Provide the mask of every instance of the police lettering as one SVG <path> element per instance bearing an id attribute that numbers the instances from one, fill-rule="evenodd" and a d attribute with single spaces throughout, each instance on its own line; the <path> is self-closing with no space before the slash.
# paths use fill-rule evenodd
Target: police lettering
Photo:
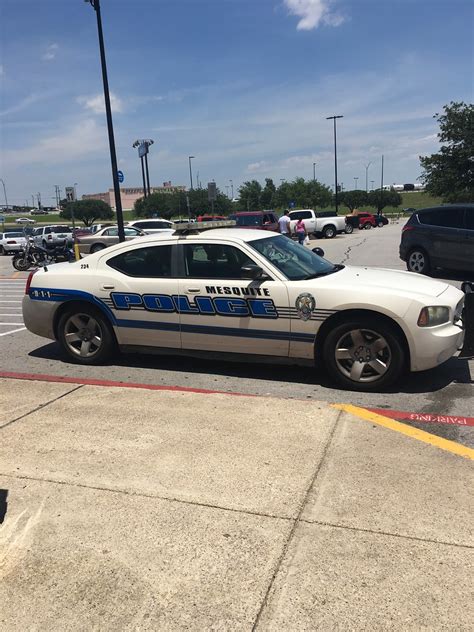
<path id="1" fill-rule="evenodd" d="M 116 309 L 121 310 L 141 309 L 152 312 L 189 314 L 212 315 L 261 318 L 278 318 L 276 307 L 271 299 L 224 297 L 196 296 L 192 302 L 187 295 L 143 294 L 112 292 L 110 296 Z M 233 290 L 239 288 L 212 288 L 221 289 L 224 294 L 234 294 Z M 231 289 L 229 293 L 224 289 Z"/>
<path id="2" fill-rule="evenodd" d="M 249 287 L 211 286 L 206 286 L 206 292 L 209 294 L 224 294 L 228 295 L 233 294 L 239 296 L 271 296 L 268 288 L 253 287 Z"/>

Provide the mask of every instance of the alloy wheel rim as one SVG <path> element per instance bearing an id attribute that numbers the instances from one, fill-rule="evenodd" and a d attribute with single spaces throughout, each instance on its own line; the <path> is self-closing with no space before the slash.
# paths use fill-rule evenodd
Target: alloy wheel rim
<path id="1" fill-rule="evenodd" d="M 64 327 L 64 338 L 67 346 L 73 354 L 83 358 L 88 358 L 92 357 L 98 353 L 102 347 L 103 341 L 103 337 L 102 330 L 97 320 L 89 314 L 80 313 L 70 316 L 67 320 Z"/>
<path id="2" fill-rule="evenodd" d="M 422 252 L 416 251 L 411 254 L 409 259 L 410 269 L 416 272 L 420 272 L 424 269 L 425 265 L 425 258 Z"/>
<path id="3" fill-rule="evenodd" d="M 392 354 L 389 344 L 381 334 L 373 330 L 365 329 L 355 329 L 347 332 L 340 337 L 335 348 L 335 359 L 338 369 L 344 376 L 357 383 L 370 383 L 380 380 L 388 371 L 392 362 Z"/>

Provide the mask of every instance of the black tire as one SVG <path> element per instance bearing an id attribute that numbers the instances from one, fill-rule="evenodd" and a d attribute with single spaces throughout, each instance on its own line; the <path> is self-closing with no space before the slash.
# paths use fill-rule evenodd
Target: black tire
<path id="1" fill-rule="evenodd" d="M 337 233 L 335 226 L 331 225 L 328 225 L 323 228 L 323 234 L 324 238 L 329 239 L 331 239 L 335 237 Z"/>
<path id="2" fill-rule="evenodd" d="M 385 388 L 399 379 L 404 371 L 407 361 L 405 348 L 395 327 L 383 319 L 376 316 L 366 316 L 356 317 L 352 320 L 335 326 L 328 334 L 323 342 L 322 355 L 324 366 L 335 382 L 347 389 L 366 392 L 375 391 Z"/>
<path id="3" fill-rule="evenodd" d="M 371 223 L 369 222 L 368 222 L 364 225 L 364 229 L 366 230 L 370 230 L 372 227 Z"/>
<path id="4" fill-rule="evenodd" d="M 0 245 L 0 255 L 4 255 L 8 254 L 5 250 L 3 246 Z"/>
<path id="5" fill-rule="evenodd" d="M 93 254 L 102 250 L 106 248 L 106 246 L 102 244 L 94 244 L 90 249 L 90 254 Z"/>
<path id="6" fill-rule="evenodd" d="M 346 224 L 345 229 L 345 233 L 348 234 L 352 234 L 354 229 L 353 228 L 352 224 Z"/>
<path id="7" fill-rule="evenodd" d="M 431 267 L 429 256 L 426 251 L 421 248 L 413 248 L 408 254 L 406 263 L 408 271 L 409 271 L 421 274 L 429 274 Z"/>
<path id="8" fill-rule="evenodd" d="M 47 249 L 47 242 L 46 240 L 42 240 L 42 247 L 45 249 Z"/>
<path id="9" fill-rule="evenodd" d="M 385 225 L 383 221 L 381 220 L 380 219 L 377 223 L 377 227 L 381 228 Z"/>
<path id="10" fill-rule="evenodd" d="M 20 271 L 28 271 L 31 266 L 30 261 L 25 257 L 14 257 L 12 260 L 13 267 L 17 270 Z"/>
<path id="11" fill-rule="evenodd" d="M 116 348 L 116 341 L 110 324 L 100 311 L 91 306 L 85 305 L 78 305 L 67 310 L 60 318 L 57 329 L 58 340 L 63 352 L 69 360 L 75 363 L 85 365 L 100 365 L 106 363 Z M 76 338 L 69 340 L 66 336 L 76 334 Z"/>

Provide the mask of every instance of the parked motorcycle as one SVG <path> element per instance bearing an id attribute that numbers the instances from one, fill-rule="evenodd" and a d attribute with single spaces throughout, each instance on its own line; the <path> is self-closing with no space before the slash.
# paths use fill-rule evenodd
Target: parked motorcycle
<path id="1" fill-rule="evenodd" d="M 33 267 L 43 267 L 54 263 L 75 261 L 74 253 L 67 245 L 66 241 L 58 245 L 51 245 L 45 248 L 36 244 L 33 239 L 29 239 L 25 247 L 14 255 L 12 259 L 12 263 L 14 268 L 19 271 L 26 271 Z"/>

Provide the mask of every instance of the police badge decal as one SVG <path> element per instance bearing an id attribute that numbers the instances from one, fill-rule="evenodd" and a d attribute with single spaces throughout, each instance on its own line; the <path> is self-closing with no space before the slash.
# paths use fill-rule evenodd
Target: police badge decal
<path id="1" fill-rule="evenodd" d="M 316 303 L 314 298 L 311 294 L 307 293 L 301 293 L 297 298 L 295 304 L 296 309 L 299 317 L 304 321 L 309 320 L 316 306 Z"/>

